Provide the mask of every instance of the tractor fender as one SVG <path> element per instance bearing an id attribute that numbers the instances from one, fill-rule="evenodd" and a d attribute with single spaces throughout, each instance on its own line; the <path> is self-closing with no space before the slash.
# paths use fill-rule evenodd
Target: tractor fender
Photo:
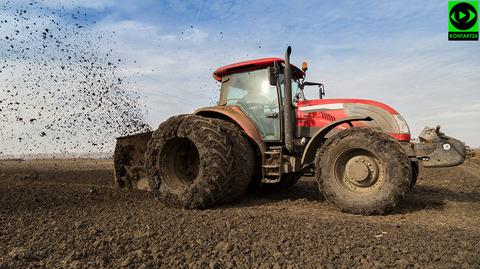
<path id="1" fill-rule="evenodd" d="M 314 162 L 315 157 L 317 150 L 325 139 L 327 134 L 332 130 L 339 125 L 347 123 L 352 127 L 354 126 L 350 122 L 357 121 L 371 121 L 373 118 L 362 116 L 352 116 L 334 121 L 324 127 L 315 133 L 313 137 L 309 141 L 306 146 L 302 156 L 301 163 L 302 168 L 307 166 Z"/>
<path id="2" fill-rule="evenodd" d="M 251 140 L 254 144 L 254 145 L 262 156 L 265 149 L 265 145 L 261 135 L 254 123 L 250 119 L 247 115 L 245 115 L 239 107 L 235 106 L 215 106 L 211 107 L 201 108 L 193 112 L 193 114 L 209 118 L 216 118 L 226 120 L 240 127 Z"/>

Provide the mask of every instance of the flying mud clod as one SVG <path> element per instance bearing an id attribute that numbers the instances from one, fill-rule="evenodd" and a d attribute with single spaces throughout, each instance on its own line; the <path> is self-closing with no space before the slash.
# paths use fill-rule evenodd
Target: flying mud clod
<path id="1" fill-rule="evenodd" d="M 29 3 L 20 3 L 8 1 L 0 5 L 3 14 L 8 14 L 0 20 L 0 79 L 2 83 L 0 93 L 0 135 L 2 139 L 0 151 L 4 155 L 13 155 L 19 152 L 29 153 L 48 152 L 94 152 L 110 150 L 116 137 L 150 130 L 145 118 L 145 108 L 140 102 L 140 95 L 134 90 L 135 84 L 121 75 L 126 63 L 114 51 L 115 34 L 100 30 L 88 14 L 64 8 L 51 8 L 42 1 L 33 1 Z"/>

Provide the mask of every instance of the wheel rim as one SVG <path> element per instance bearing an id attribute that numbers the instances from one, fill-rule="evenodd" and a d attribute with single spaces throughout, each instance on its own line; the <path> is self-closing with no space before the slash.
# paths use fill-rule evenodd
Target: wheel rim
<path id="1" fill-rule="evenodd" d="M 162 174 L 162 183 L 174 190 L 181 190 L 189 186 L 198 175 L 200 165 L 200 161 L 198 149 L 192 141 L 186 138 L 175 138 L 167 141 L 164 146 L 160 154 L 159 162 L 160 170 Z"/>
<path id="2" fill-rule="evenodd" d="M 338 156 L 334 163 L 335 181 L 344 189 L 350 192 L 357 193 L 367 193 L 376 190 L 384 181 L 384 169 L 380 160 L 370 151 L 363 149 L 347 149 Z"/>

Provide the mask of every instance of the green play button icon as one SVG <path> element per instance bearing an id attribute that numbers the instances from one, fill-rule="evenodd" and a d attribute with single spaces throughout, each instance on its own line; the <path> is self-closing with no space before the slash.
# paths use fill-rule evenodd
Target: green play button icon
<path id="1" fill-rule="evenodd" d="M 449 22 L 448 26 L 449 34 L 449 40 L 478 40 L 479 33 L 478 30 L 479 29 L 478 22 L 478 1 L 449 1 Z"/>

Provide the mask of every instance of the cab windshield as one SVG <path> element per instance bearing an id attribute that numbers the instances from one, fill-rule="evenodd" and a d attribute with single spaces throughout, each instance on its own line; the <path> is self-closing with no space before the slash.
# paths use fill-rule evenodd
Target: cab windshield
<path id="1" fill-rule="evenodd" d="M 270 85 L 268 77 L 267 69 L 259 70 L 237 73 L 223 77 L 221 89 L 222 103 L 229 105 L 236 105 L 255 123 L 264 140 L 269 141 L 279 141 L 280 139 L 279 103 L 276 86 Z"/>

